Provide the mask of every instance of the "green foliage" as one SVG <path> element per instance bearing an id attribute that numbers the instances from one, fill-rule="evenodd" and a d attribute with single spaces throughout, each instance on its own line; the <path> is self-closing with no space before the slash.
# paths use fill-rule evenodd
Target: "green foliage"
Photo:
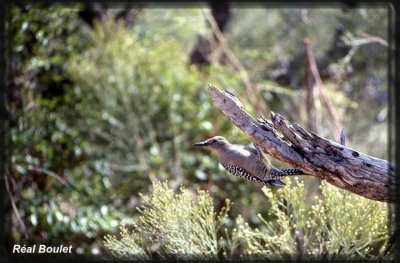
<path id="1" fill-rule="evenodd" d="M 117 254 L 124 257 L 144 257 L 150 252 L 155 252 L 164 258 L 174 254 L 180 257 L 189 257 L 216 258 L 221 248 L 218 243 L 217 234 L 227 216 L 231 204 L 228 200 L 225 208 L 223 208 L 220 213 L 216 214 L 212 199 L 206 191 L 202 190 L 195 192 L 189 190 L 183 187 L 180 188 L 180 193 L 176 194 L 166 183 L 153 184 L 154 190 L 152 196 L 142 196 L 144 204 L 139 210 L 140 216 L 133 225 L 133 231 L 129 232 L 125 226 L 121 226 L 121 240 L 114 236 L 107 236 L 105 240 L 105 246 Z"/>
<path id="2" fill-rule="evenodd" d="M 266 219 L 259 215 L 262 222 L 260 228 L 252 228 L 241 216 L 237 216 L 234 228 L 225 228 L 225 235 L 221 235 L 221 228 L 228 219 L 227 213 L 231 207 L 229 199 L 217 217 L 213 207 L 213 201 L 208 192 L 199 190 L 196 194 L 182 187 L 180 194 L 174 194 L 173 190 L 165 183 L 155 184 L 153 194 L 142 197 L 145 205 L 139 210 L 140 216 L 134 223 L 130 232 L 126 226 L 121 226 L 121 237 L 108 235 L 105 239 L 104 245 L 118 257 L 149 257 L 150 251 L 164 257 L 171 254 L 186 256 L 216 257 L 219 251 L 223 251 L 222 256 L 231 259 L 239 255 L 242 259 L 251 258 L 286 259 L 299 257 L 317 259 L 324 257 L 337 258 L 344 256 L 352 258 L 382 258 L 388 242 L 387 215 L 388 211 L 386 204 L 366 199 L 335 187 L 325 182 L 321 183 L 322 198 L 315 198 L 315 203 L 308 206 L 304 199 L 304 183 L 295 179 L 295 185 L 289 181 L 286 187 L 273 192 L 270 188 L 264 187 L 263 191 L 269 202 L 268 214 L 270 219 Z"/>
<path id="3" fill-rule="evenodd" d="M 10 58 L 10 73 L 13 77 L 11 90 L 18 95 L 10 112 L 15 110 L 16 124 L 11 126 L 11 132 L 13 147 L 13 157 L 12 162 L 16 171 L 16 179 L 22 176 L 21 180 L 27 179 L 33 168 L 46 169 L 60 174 L 66 169 L 71 169 L 80 164 L 86 154 L 88 144 L 80 131 L 76 129 L 74 121 L 82 117 L 73 107 L 80 98 L 71 97 L 72 84 L 66 73 L 70 57 L 82 50 L 87 43 L 83 30 L 79 30 L 80 24 L 77 18 L 77 7 L 50 6 L 47 10 L 34 5 L 27 5 L 23 7 L 13 6 L 11 10 L 11 18 L 7 28 L 11 38 L 11 49 L 8 54 Z"/>
<path id="4" fill-rule="evenodd" d="M 10 73 L 13 77 L 11 81 L 13 92 L 20 95 L 15 103 L 23 105 L 23 107 L 14 106 L 15 115 L 18 119 L 18 124 L 11 127 L 12 142 L 14 146 L 13 163 L 22 166 L 32 165 L 58 172 L 75 166 L 82 158 L 86 150 L 86 142 L 79 130 L 74 127 L 74 119 L 82 117 L 73 107 L 80 98 L 71 97 L 72 84 L 66 73 L 70 58 L 84 48 L 87 43 L 87 39 L 84 35 L 84 30 L 79 30 L 80 24 L 77 18 L 77 6 L 68 7 L 58 6 L 51 6 L 47 9 L 40 8 L 35 5 L 27 5 L 23 7 L 13 6 L 11 10 L 10 24 L 8 24 L 8 32 L 11 38 L 11 43 L 9 53 L 10 59 Z"/>
<path id="5" fill-rule="evenodd" d="M 85 113 L 80 110 L 81 98 L 74 93 L 74 84 L 67 73 L 70 63 L 70 59 L 87 47 L 89 40 L 87 36 L 86 28 L 78 18 L 79 5 L 68 6 L 52 5 L 47 8 L 42 8 L 36 5 L 26 5 L 22 7 L 16 6 L 11 7 L 11 23 L 7 25 L 11 43 L 8 53 L 10 60 L 11 90 L 17 94 L 10 108 L 12 125 L 10 130 L 12 146 L 12 156 L 10 170 L 15 181 L 14 187 L 16 205 L 27 230 L 19 229 L 20 225 L 16 223 L 12 232 L 15 242 L 57 244 L 71 242 L 78 248 L 88 248 L 88 240 L 95 239 L 99 234 L 116 227 L 124 217 L 122 212 L 106 204 L 104 194 L 108 185 L 107 170 L 97 162 L 91 162 L 93 153 L 85 132 L 80 126 Z"/>
<path id="6" fill-rule="evenodd" d="M 104 246 L 111 250 L 113 255 L 120 258 L 133 259 L 150 259 L 146 252 L 143 248 L 139 243 L 141 237 L 137 233 L 129 231 L 123 224 L 120 228 L 120 236 L 118 239 L 116 236 L 108 235 L 105 237 Z"/>
<path id="7" fill-rule="evenodd" d="M 71 62 L 70 75 L 77 84 L 75 91 L 77 96 L 85 95 L 82 103 L 78 106 L 85 115 L 85 129 L 98 159 L 103 160 L 113 174 L 112 186 L 122 192 L 142 191 L 151 180 L 159 179 L 164 180 L 168 179 L 176 185 L 186 181 L 183 171 L 188 175 L 196 176 L 203 181 L 208 177 L 196 174 L 195 163 L 208 163 L 199 160 L 200 156 L 195 154 L 194 142 L 202 139 L 209 133 L 222 133 L 228 126 L 220 124 L 227 122 L 221 114 L 215 115 L 216 109 L 211 107 L 211 102 L 206 90 L 207 80 L 198 69 L 187 65 L 187 57 L 183 51 L 184 44 L 166 34 L 143 35 L 135 29 L 127 30 L 123 25 L 109 21 L 97 25 L 92 35 L 94 45 Z M 211 75 L 228 76 L 223 67 L 216 67 L 209 71 Z M 232 82 L 239 81 L 234 77 L 214 77 L 209 78 Z M 119 183 L 128 176 L 136 178 L 129 185 Z"/>
<path id="8" fill-rule="evenodd" d="M 372 258 L 381 257 L 386 247 L 388 239 L 387 217 L 388 213 L 387 204 L 370 200 L 340 189 L 325 182 L 321 183 L 322 199 L 315 195 L 315 203 L 307 206 L 304 200 L 304 183 L 298 182 L 294 187 L 291 182 L 285 188 L 277 190 L 274 194 L 269 188 L 264 187 L 263 191 L 270 202 L 269 214 L 275 220 L 266 220 L 259 215 L 264 224 L 258 229 L 251 229 L 239 216 L 238 221 L 238 228 L 234 236 L 241 241 L 245 248 L 244 255 L 263 257 L 268 256 L 284 255 L 288 256 L 299 255 L 314 258 L 320 258 L 326 255 L 333 258 L 343 256 L 347 258 Z"/>
<path id="9" fill-rule="evenodd" d="M 8 52 L 11 59 L 10 66 L 14 72 L 10 73 L 15 75 L 13 80 L 15 85 L 39 91 L 61 95 L 63 91 L 72 87 L 68 77 L 65 73 L 69 65 L 69 59 L 87 46 L 88 40 L 85 29 L 77 18 L 77 13 L 80 7 L 76 5 L 67 6 L 57 5 L 53 5 L 46 8 L 41 8 L 37 5 L 26 5 L 22 7 L 14 5 L 11 9 L 11 15 L 10 22 L 7 26 L 7 32 L 10 36 L 11 41 Z"/>

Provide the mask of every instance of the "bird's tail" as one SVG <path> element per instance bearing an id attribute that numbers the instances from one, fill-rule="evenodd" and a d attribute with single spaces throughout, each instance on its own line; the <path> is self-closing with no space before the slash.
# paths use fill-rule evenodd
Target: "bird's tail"
<path id="1" fill-rule="evenodd" d="M 268 185 L 278 187 L 284 187 L 286 185 L 283 181 L 275 179 L 273 180 L 269 180 L 265 181 L 265 184 Z"/>
<path id="2" fill-rule="evenodd" d="M 292 169 L 284 169 L 280 170 L 275 168 L 272 168 L 270 175 L 274 178 L 278 178 L 286 176 L 301 175 L 305 175 L 305 174 L 302 170 L 298 169 L 290 168 Z"/>

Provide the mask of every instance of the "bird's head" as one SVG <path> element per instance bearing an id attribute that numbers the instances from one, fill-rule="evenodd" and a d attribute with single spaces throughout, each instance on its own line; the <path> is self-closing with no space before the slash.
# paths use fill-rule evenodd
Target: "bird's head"
<path id="1" fill-rule="evenodd" d="M 206 141 L 195 143 L 194 146 L 201 146 L 209 148 L 209 149 L 219 151 L 217 150 L 222 149 L 228 145 L 229 143 L 224 137 L 220 136 L 215 136 L 213 137 L 206 140 Z"/>

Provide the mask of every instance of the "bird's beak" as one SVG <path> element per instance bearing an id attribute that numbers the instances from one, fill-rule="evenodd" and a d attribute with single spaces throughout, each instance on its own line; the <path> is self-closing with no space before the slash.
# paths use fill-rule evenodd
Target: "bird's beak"
<path id="1" fill-rule="evenodd" d="M 205 142 L 199 142 L 194 144 L 194 146 L 208 146 L 208 145 L 207 141 L 203 141 Z"/>

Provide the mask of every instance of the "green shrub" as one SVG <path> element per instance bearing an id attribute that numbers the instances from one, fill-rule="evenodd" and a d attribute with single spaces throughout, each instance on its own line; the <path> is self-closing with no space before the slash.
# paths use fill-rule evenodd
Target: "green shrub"
<path id="1" fill-rule="evenodd" d="M 227 213 L 230 207 L 230 203 L 228 200 L 225 208 L 218 214 L 214 211 L 214 207 L 212 199 L 206 191 L 202 190 L 195 192 L 181 186 L 179 194 L 175 194 L 173 190 L 168 187 L 167 183 L 154 184 L 154 193 L 150 196 L 142 196 L 145 205 L 139 209 L 140 216 L 134 224 L 132 232 L 129 232 L 125 226 L 121 226 L 121 240 L 114 236 L 106 236 L 105 246 L 117 254 L 123 256 L 146 257 L 147 253 L 156 252 L 163 257 L 169 255 L 178 254 L 183 257 L 191 257 L 216 258 L 221 248 L 218 242 L 217 234 L 227 216 Z"/>
<path id="2" fill-rule="evenodd" d="M 315 198 L 315 203 L 307 206 L 304 199 L 304 183 L 296 181 L 296 185 L 289 181 L 286 187 L 273 192 L 270 188 L 264 187 L 263 191 L 269 202 L 268 212 L 271 219 L 267 220 L 260 216 L 262 223 L 260 228 L 252 228 L 239 214 L 233 229 L 225 226 L 225 235 L 220 231 L 225 222 L 229 221 L 227 214 L 231 205 L 229 200 L 218 216 L 214 212 L 212 199 L 208 193 L 200 190 L 195 193 L 183 188 L 179 194 L 175 194 L 166 183 L 155 184 L 153 195 L 142 197 L 145 205 L 139 210 L 140 216 L 132 226 L 133 231 L 129 232 L 126 226 L 121 226 L 121 237 L 107 235 L 104 245 L 118 256 L 131 257 L 148 257 L 152 252 L 162 256 L 173 254 L 180 256 L 217 257 L 218 254 L 225 258 L 263 258 L 274 259 L 303 257 L 305 258 L 320 259 L 327 256 L 331 258 L 343 256 L 354 258 L 382 258 L 387 245 L 388 237 L 386 204 L 369 200 L 323 182 L 321 188 L 323 199 Z"/>
<path id="3" fill-rule="evenodd" d="M 278 190 L 274 193 L 268 188 L 264 187 L 263 192 L 267 196 L 271 206 L 268 212 L 276 220 L 267 221 L 260 216 L 264 223 L 260 229 L 251 229 L 239 216 L 238 223 L 237 238 L 243 242 L 245 255 L 259 256 L 274 255 L 303 255 L 314 258 L 328 255 L 333 257 L 337 256 L 356 257 L 366 258 L 379 256 L 385 250 L 388 237 L 387 219 L 388 211 L 387 204 L 370 200 L 340 189 L 325 182 L 321 183 L 322 199 L 315 195 L 315 203 L 307 206 L 303 199 L 304 194 L 304 183 L 299 182 L 294 186 L 289 181 L 287 187 Z"/>
<path id="4" fill-rule="evenodd" d="M 168 180 L 176 186 L 194 180 L 194 176 L 204 181 L 208 178 L 198 173 L 195 164 L 208 164 L 217 172 L 217 167 L 209 161 L 199 160 L 209 158 L 198 154 L 198 149 L 193 148 L 193 143 L 204 138 L 212 132 L 222 132 L 227 129 L 227 122 L 222 114 L 216 115 L 217 109 L 212 107 L 212 103 L 207 91 L 208 78 L 196 68 L 188 66 L 188 55 L 184 52 L 186 45 L 166 34 L 142 34 L 140 27 L 130 30 L 112 21 L 96 25 L 92 35 L 94 45 L 71 62 L 70 75 L 77 84 L 75 90 L 77 97 L 81 97 L 83 101 L 77 106 L 84 114 L 85 118 L 80 126 L 90 139 L 95 159 L 103 162 L 113 175 L 111 185 L 122 196 L 129 196 L 132 191 L 147 191 L 147 186 L 151 181 Z M 229 76 L 222 67 L 216 66 L 209 70 L 215 75 Z M 210 78 L 235 83 L 236 78 L 210 76 Z M 130 184 L 121 183 L 131 177 Z"/>

